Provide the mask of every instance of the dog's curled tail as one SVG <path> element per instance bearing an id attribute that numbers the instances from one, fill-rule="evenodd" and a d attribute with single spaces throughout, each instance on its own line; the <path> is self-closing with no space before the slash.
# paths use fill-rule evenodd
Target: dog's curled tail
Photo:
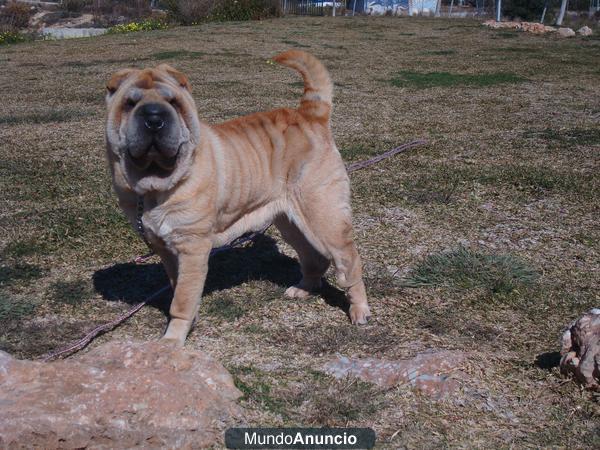
<path id="1" fill-rule="evenodd" d="M 299 111 L 303 114 L 312 118 L 325 120 L 329 120 L 332 107 L 332 103 L 333 85 L 328 72 L 324 66 L 317 58 L 306 52 L 297 50 L 289 50 L 274 57 L 273 60 L 296 70 L 301 73 L 304 83 L 304 93 L 301 99 Z"/>

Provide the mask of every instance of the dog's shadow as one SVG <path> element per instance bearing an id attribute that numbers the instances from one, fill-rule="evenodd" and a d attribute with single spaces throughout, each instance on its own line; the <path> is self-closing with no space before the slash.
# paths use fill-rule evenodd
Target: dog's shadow
<path id="1" fill-rule="evenodd" d="M 263 234 L 254 244 L 244 248 L 234 248 L 211 256 L 203 296 L 215 291 L 225 290 L 251 280 L 266 280 L 285 288 L 298 282 L 301 276 L 298 261 L 279 252 L 275 240 Z M 93 276 L 94 289 L 109 301 L 119 301 L 131 304 L 139 303 L 169 283 L 161 263 L 147 264 L 121 263 L 96 271 Z M 347 314 L 349 307 L 344 292 L 328 283 L 324 282 L 320 295 L 329 306 L 340 308 Z M 149 304 L 167 314 L 173 294 L 169 291 Z"/>

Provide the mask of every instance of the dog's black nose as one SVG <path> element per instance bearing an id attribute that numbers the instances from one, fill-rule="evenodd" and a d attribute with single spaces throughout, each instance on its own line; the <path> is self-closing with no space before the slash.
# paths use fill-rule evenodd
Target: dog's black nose
<path id="1" fill-rule="evenodd" d="M 165 125 L 165 121 L 168 114 L 166 107 L 159 103 L 148 103 L 140 106 L 140 113 L 144 121 L 144 126 L 153 132 L 157 132 L 162 129 Z"/>

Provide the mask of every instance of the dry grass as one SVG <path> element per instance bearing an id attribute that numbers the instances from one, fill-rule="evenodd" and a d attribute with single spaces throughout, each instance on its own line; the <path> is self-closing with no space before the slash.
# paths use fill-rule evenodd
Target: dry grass
<path id="1" fill-rule="evenodd" d="M 283 298 L 283 289 L 299 277 L 293 253 L 274 233 L 252 248 L 218 255 L 212 262 L 201 318 L 186 345 L 208 350 L 231 370 L 244 394 L 248 423 L 264 425 L 355 425 L 375 427 L 381 447 L 558 447 L 591 448 L 600 446 L 598 402 L 571 382 L 564 383 L 553 364 L 560 328 L 598 302 L 598 146 L 600 40 L 576 38 L 569 40 L 487 30 L 472 21 L 386 18 L 298 18 L 248 23 L 219 24 L 83 40 L 29 43 L 0 48 L 0 142 L 0 348 L 22 357 L 34 357 L 79 337 L 85 329 L 111 318 L 167 281 L 159 265 L 133 266 L 127 262 L 145 249 L 117 210 L 103 155 L 103 88 L 110 73 L 125 66 L 141 67 L 166 61 L 189 74 L 201 117 L 212 123 L 258 110 L 296 104 L 301 91 L 296 74 L 266 63 L 267 58 L 292 46 L 308 49 L 327 63 L 336 84 L 333 130 L 344 158 L 355 161 L 419 136 L 431 143 L 352 176 L 356 234 L 363 260 L 373 313 L 372 324 L 360 329 L 350 326 L 341 308 L 339 291 L 330 286 L 322 296 L 296 302 Z M 336 381 L 321 372 L 323 362 L 335 354 L 403 358 L 432 347 L 465 350 L 470 356 L 459 396 L 437 404 L 403 386 L 388 391 L 348 380 Z M 461 247 L 478 256 L 483 278 L 436 260 L 434 284 L 409 288 L 402 282 L 429 257 Z M 146 309 L 104 339 L 156 339 L 164 330 L 167 298 Z M 510 284 L 510 289 L 493 289 L 498 260 L 510 263 L 498 273 L 513 282 L 514 260 L 520 273 L 538 273 L 534 282 Z"/>

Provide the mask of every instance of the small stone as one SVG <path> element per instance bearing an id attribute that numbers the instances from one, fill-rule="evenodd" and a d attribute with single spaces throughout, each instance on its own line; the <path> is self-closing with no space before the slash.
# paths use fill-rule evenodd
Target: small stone
<path id="1" fill-rule="evenodd" d="M 576 35 L 574 31 L 570 28 L 565 28 L 563 27 L 558 29 L 558 35 L 562 37 L 572 37 Z"/>
<path id="2" fill-rule="evenodd" d="M 583 26 L 583 27 L 577 30 L 577 33 L 583 36 L 590 36 L 594 33 L 593 32 L 591 28 L 587 26 Z"/>
<path id="3" fill-rule="evenodd" d="M 450 373 L 456 371 L 466 358 L 463 352 L 440 350 L 421 353 L 410 359 L 393 361 L 371 358 L 357 359 L 339 356 L 325 364 L 324 371 L 338 378 L 342 378 L 349 375 L 357 377 L 364 381 L 373 383 L 383 387 L 390 387 L 400 384 L 408 383 L 421 392 L 437 400 L 444 398 L 453 393 L 458 385 L 455 379 L 450 377 Z"/>
<path id="4" fill-rule="evenodd" d="M 222 365 L 203 352 L 176 348 L 159 342 L 135 343 L 108 342 L 81 356 L 66 360 L 47 363 L 14 359 L 6 353 L 0 352 L 0 448 L 122 448 L 145 447 L 190 448 L 207 447 L 219 442 L 223 429 L 241 413 L 235 401 L 241 394 L 234 385 L 232 378 Z"/>

